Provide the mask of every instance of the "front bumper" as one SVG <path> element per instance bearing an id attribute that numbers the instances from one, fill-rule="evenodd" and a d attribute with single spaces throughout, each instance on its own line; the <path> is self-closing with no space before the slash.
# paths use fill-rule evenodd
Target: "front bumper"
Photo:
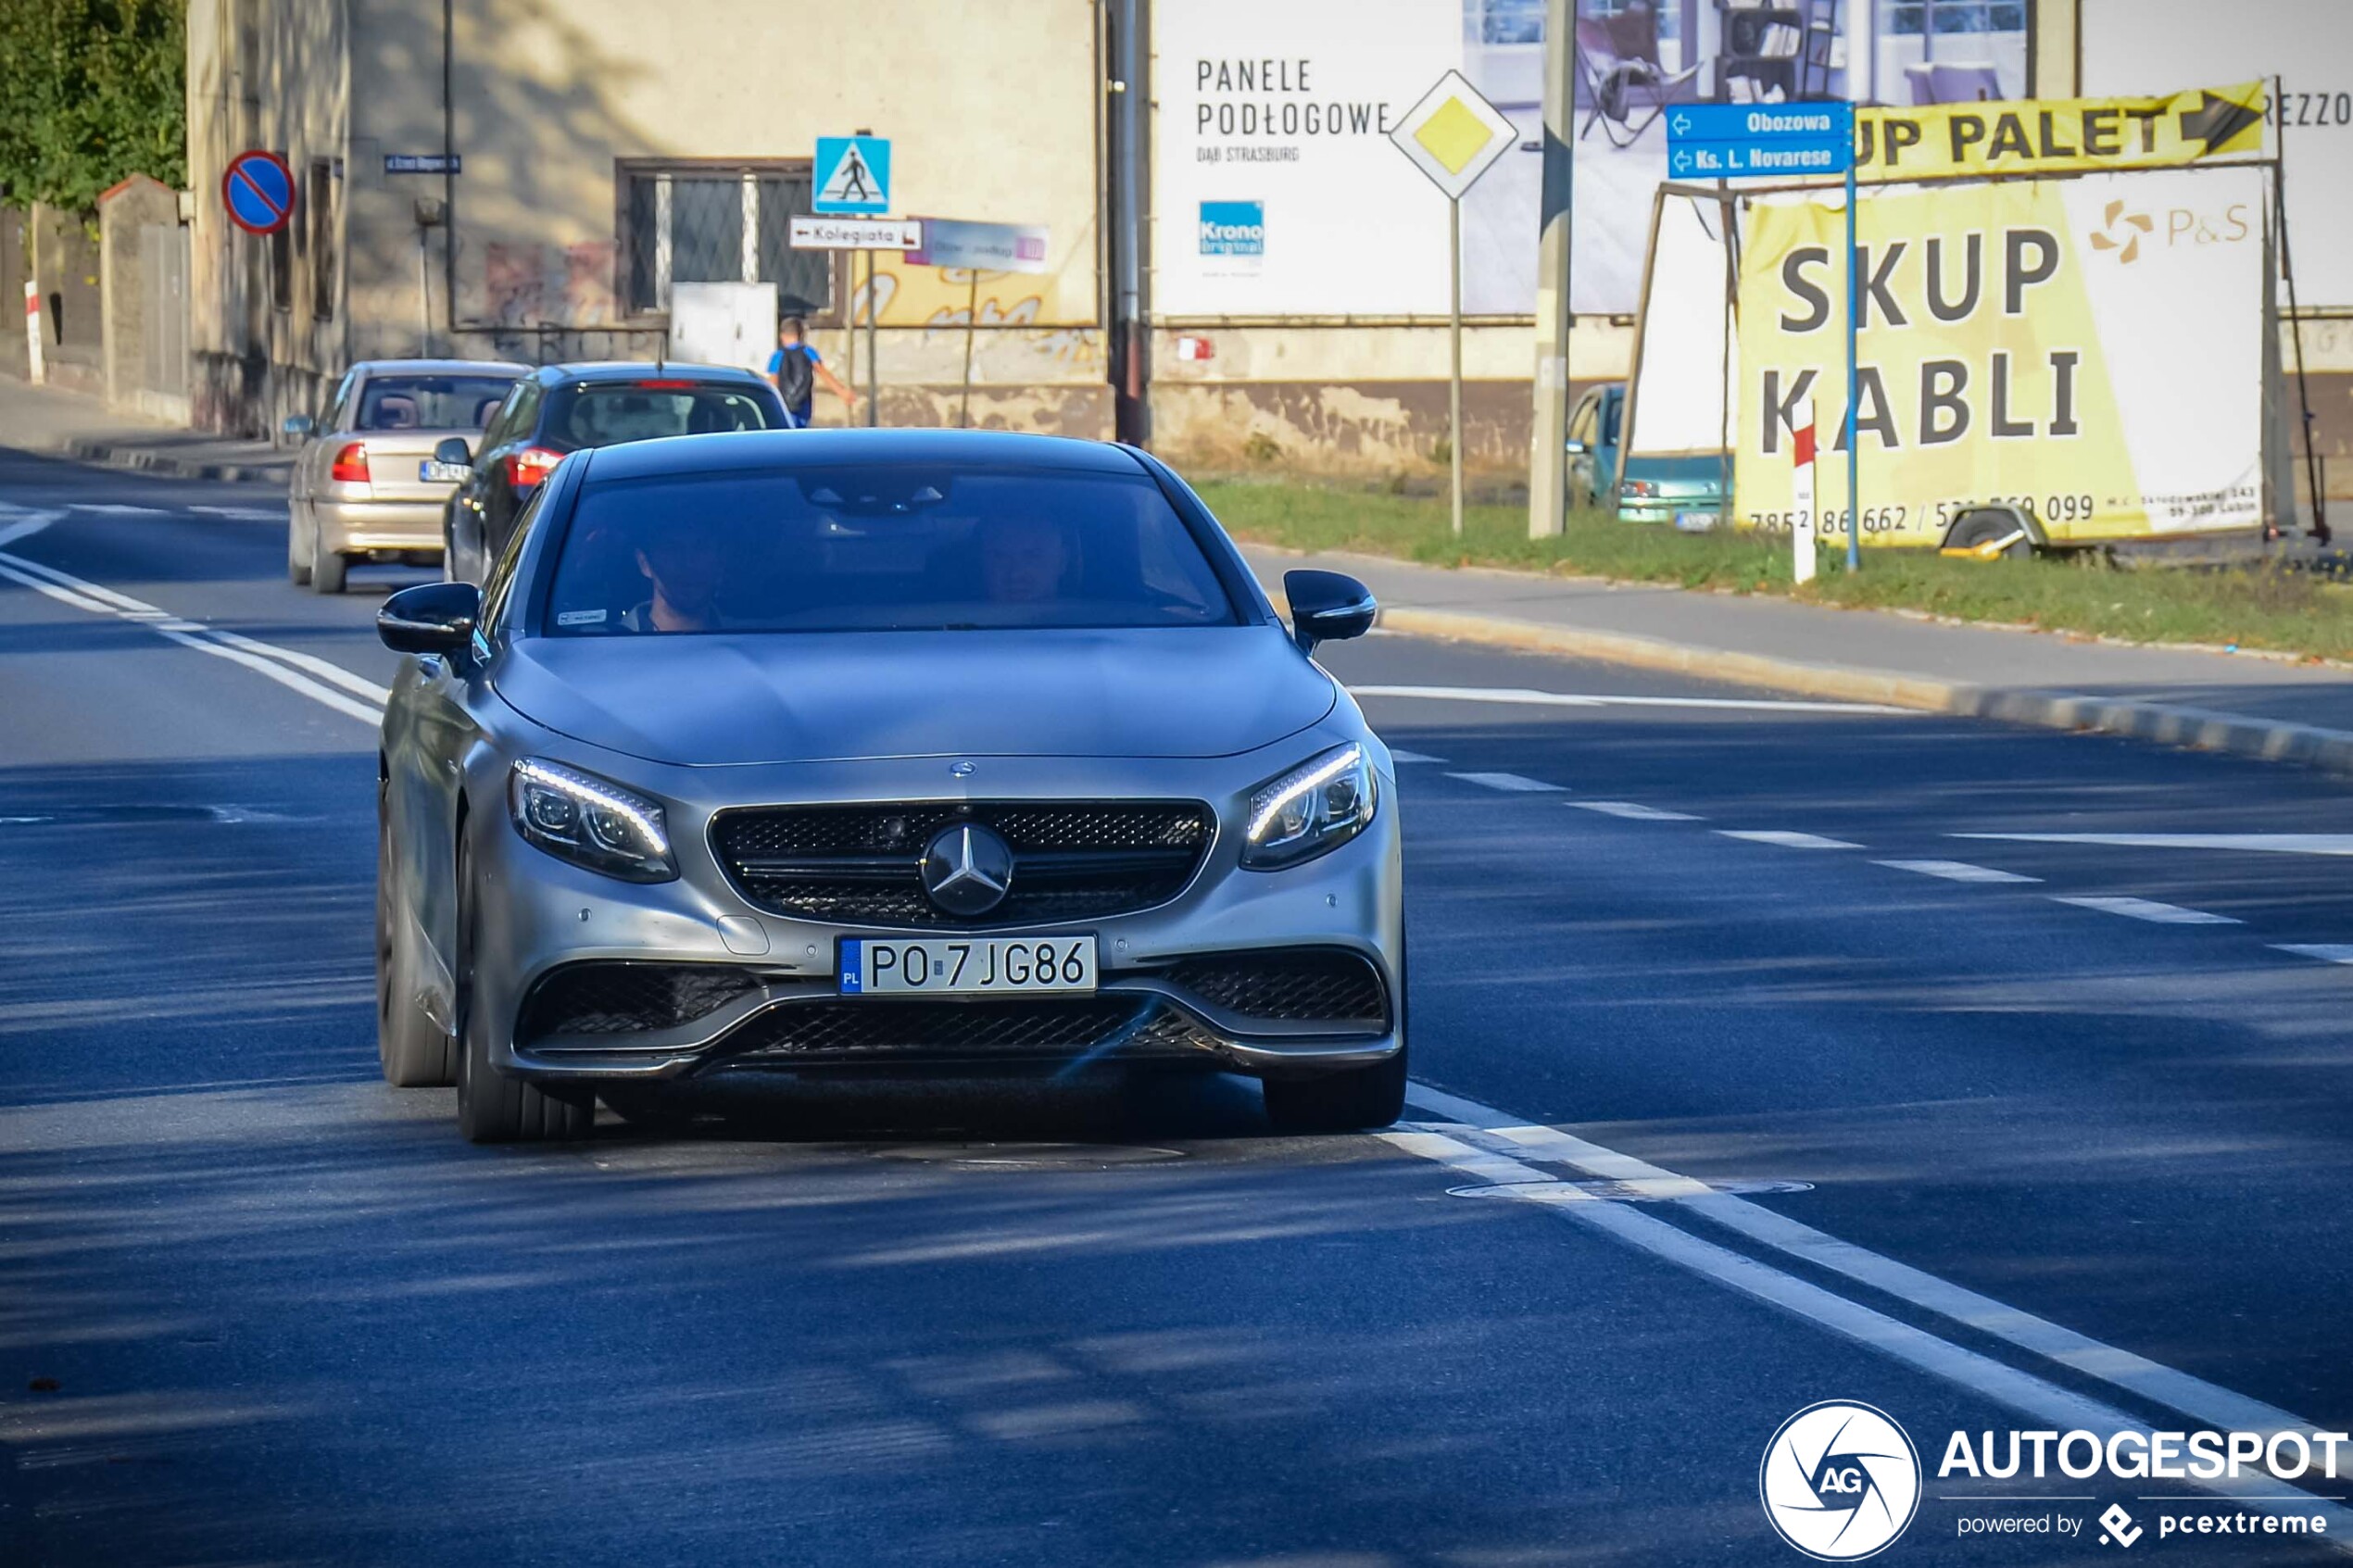
<path id="1" fill-rule="evenodd" d="M 734 805 L 954 798 L 954 791 L 919 786 L 951 783 L 945 760 L 740 769 L 632 769 L 627 783 L 663 797 L 681 874 L 674 882 L 635 885 L 597 875 L 526 844 L 510 826 L 501 796 L 469 829 L 482 909 L 474 1003 L 491 1061 L 509 1072 L 543 1080 L 657 1080 L 746 1070 L 957 1074 L 1077 1060 L 1185 1061 L 1260 1076 L 1306 1075 L 1377 1063 L 1402 1050 L 1402 887 L 1394 771 L 1376 741 L 1384 795 L 1373 822 L 1354 839 L 1309 864 L 1269 873 L 1240 869 L 1237 824 L 1252 786 L 1340 737 L 1308 734 L 1263 751 L 1212 761 L 1089 760 L 1079 773 L 1067 760 L 989 759 L 977 798 L 1036 800 L 1194 798 L 1209 802 L 1220 824 L 1189 884 L 1158 907 L 1097 919 L 973 931 L 975 935 L 1095 934 L 1101 978 L 1092 1000 L 843 998 L 835 968 L 840 938 L 910 935 L 900 929 L 786 917 L 749 902 L 721 870 L 707 828 L 711 816 Z M 1306 953 L 1361 964 L 1377 1001 L 1340 1018 L 1275 1017 L 1219 1003 L 1176 975 L 1177 965 L 1207 956 Z M 648 1016 L 652 1027 L 576 1027 L 534 1015 L 559 972 L 615 964 L 691 968 L 725 997 L 677 1019 Z M 556 759 L 610 773 L 611 759 L 548 751 Z M 695 805 L 719 776 L 727 797 Z"/>

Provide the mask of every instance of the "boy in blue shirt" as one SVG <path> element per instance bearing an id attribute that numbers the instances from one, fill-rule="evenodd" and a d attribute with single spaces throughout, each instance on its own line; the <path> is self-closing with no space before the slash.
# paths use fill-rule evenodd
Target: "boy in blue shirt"
<path id="1" fill-rule="evenodd" d="M 815 386 L 821 381 L 827 390 L 854 408 L 860 399 L 857 393 L 839 380 L 824 363 L 818 351 L 806 341 L 805 321 L 799 317 L 786 317 L 780 322 L 777 350 L 770 357 L 766 368 L 767 376 L 777 388 L 786 407 L 804 427 L 812 421 Z"/>

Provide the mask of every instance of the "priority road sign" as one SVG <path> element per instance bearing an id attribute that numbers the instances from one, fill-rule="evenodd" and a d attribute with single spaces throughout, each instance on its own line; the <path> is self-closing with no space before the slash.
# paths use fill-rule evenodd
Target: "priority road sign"
<path id="1" fill-rule="evenodd" d="M 296 204 L 296 184 L 289 166 L 277 153 L 250 149 L 231 159 L 221 180 L 222 201 L 231 222 L 248 232 L 265 236 L 286 227 Z"/>
<path id="2" fill-rule="evenodd" d="M 822 214 L 879 217 L 887 214 L 891 206 L 891 143 L 886 138 L 861 136 L 817 138 L 813 167 L 812 211 Z"/>
<path id="3" fill-rule="evenodd" d="M 1516 126 L 1484 97 L 1458 71 L 1450 70 L 1402 118 L 1390 138 L 1450 199 L 1457 200 L 1517 141 Z"/>
<path id="4" fill-rule="evenodd" d="M 1674 178 L 1730 179 L 1843 174 L 1852 167 L 1855 139 L 1853 105 L 1843 102 L 1687 106 L 1671 110 L 1667 117 L 1668 173 Z"/>

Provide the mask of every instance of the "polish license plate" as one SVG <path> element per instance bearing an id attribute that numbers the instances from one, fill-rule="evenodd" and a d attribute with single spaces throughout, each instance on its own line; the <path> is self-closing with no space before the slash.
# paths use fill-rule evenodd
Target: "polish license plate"
<path id="1" fill-rule="evenodd" d="M 1097 988 L 1097 937 L 1087 935 L 1049 937 L 996 937 L 842 938 L 838 954 L 839 990 L 842 996 L 969 996 L 1092 994 Z"/>
<path id="2" fill-rule="evenodd" d="M 460 483 L 469 477 L 472 471 L 470 466 L 446 463 L 426 458 L 420 463 L 421 483 Z"/>
<path id="3" fill-rule="evenodd" d="M 1679 510 L 1673 518 L 1676 530 L 1690 533 L 1712 532 L 1718 521 L 1715 512 L 1694 510 Z"/>

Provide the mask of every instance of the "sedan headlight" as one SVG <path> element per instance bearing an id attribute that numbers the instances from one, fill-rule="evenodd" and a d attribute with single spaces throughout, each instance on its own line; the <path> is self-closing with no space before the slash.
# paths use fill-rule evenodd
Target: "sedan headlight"
<path id="1" fill-rule="evenodd" d="M 1378 775 L 1363 746 L 1352 742 L 1327 751 L 1258 787 L 1252 795 L 1240 864 L 1247 869 L 1274 870 L 1297 864 L 1331 850 L 1357 834 L 1373 820 L 1378 799 Z"/>
<path id="2" fill-rule="evenodd" d="M 629 882 L 652 883 L 673 880 L 678 874 L 668 840 L 664 809 L 660 804 L 602 778 L 538 758 L 517 761 L 510 773 L 510 811 L 518 832 L 529 842 L 549 853 L 596 872 Z"/>

